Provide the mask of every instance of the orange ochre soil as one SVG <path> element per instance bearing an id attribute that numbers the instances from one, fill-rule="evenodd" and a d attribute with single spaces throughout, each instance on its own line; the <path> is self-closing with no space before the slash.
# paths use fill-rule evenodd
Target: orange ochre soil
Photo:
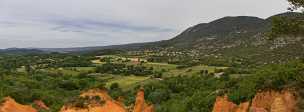
<path id="1" fill-rule="evenodd" d="M 121 102 L 114 100 L 110 97 L 106 91 L 102 90 L 89 90 L 89 91 L 84 93 L 79 96 L 84 97 L 91 97 L 98 96 L 103 99 L 104 103 L 105 104 L 99 105 L 93 105 L 95 104 L 90 105 L 89 104 L 87 108 L 79 108 L 67 105 L 63 107 L 60 111 L 61 112 L 131 112 L 154 112 L 154 108 L 153 105 L 149 105 L 145 103 L 144 95 L 144 91 L 142 90 L 138 91 L 136 98 L 135 106 L 134 106 L 133 110 L 127 109 Z"/>
<path id="2" fill-rule="evenodd" d="M 220 96 L 216 98 L 216 101 L 213 108 L 213 112 L 296 112 L 297 106 L 297 102 L 296 93 L 292 91 L 288 90 L 284 90 L 279 92 L 278 91 L 268 90 L 270 91 L 265 91 L 257 93 L 251 102 L 250 101 L 241 103 L 240 105 L 237 105 L 230 101 L 229 100 L 227 96 Z"/>
<path id="3" fill-rule="evenodd" d="M 85 107 L 77 107 L 70 104 L 64 105 L 59 112 L 154 112 L 154 106 L 146 103 L 144 97 L 144 92 L 142 89 L 138 91 L 136 98 L 136 101 L 134 107 L 127 107 L 123 105 L 124 104 L 119 101 L 114 100 L 108 95 L 107 91 L 98 89 L 93 89 L 95 90 L 90 90 L 83 93 L 79 96 L 84 98 L 87 97 L 97 97 L 101 98 L 104 103 L 100 104 L 89 104 Z M 3 102 L 0 106 L 0 112 L 38 112 L 38 110 L 49 110 L 49 109 L 42 101 L 38 100 L 34 101 L 34 104 L 40 109 L 36 109 L 29 105 L 23 105 L 18 103 L 13 99 L 9 97 L 8 97 L 3 100 Z"/>
<path id="4" fill-rule="evenodd" d="M 266 91 L 258 92 L 256 95 L 252 100 L 253 101 L 244 102 L 238 105 L 230 101 L 227 96 L 218 96 L 215 103 L 213 108 L 213 112 L 296 112 L 297 106 L 297 102 L 296 93 L 292 91 L 288 90 L 278 91 L 268 90 L 270 91 Z M 80 95 L 80 97 L 99 97 L 105 102 L 101 104 L 89 104 L 85 107 L 77 107 L 69 104 L 65 105 L 61 108 L 60 112 L 155 112 L 153 105 L 146 104 L 144 97 L 144 90 L 139 90 L 136 97 L 135 105 L 127 107 L 122 103 L 118 100 L 113 100 L 108 94 L 106 90 L 93 89 L 95 90 L 90 90 L 85 92 Z M 8 97 L 3 100 L 3 102 L 0 106 L 0 112 L 38 112 L 38 110 L 29 105 L 23 105 L 18 103 L 13 99 Z M 49 109 L 42 101 L 36 100 L 34 102 L 39 110 L 47 110 Z"/>

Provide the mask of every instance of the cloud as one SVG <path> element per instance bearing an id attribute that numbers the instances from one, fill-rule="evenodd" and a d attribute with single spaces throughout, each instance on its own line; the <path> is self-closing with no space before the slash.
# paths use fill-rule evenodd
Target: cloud
<path id="1" fill-rule="evenodd" d="M 241 15 L 256 16 L 264 18 L 285 11 L 289 3 L 284 0 L 228 0 L 141 0 L 20 0 L 0 0 L 0 48 L 15 47 L 67 47 L 90 46 L 99 46 L 130 43 L 163 40 L 171 38 L 188 27 L 199 23 L 206 22 L 225 16 L 236 16 Z"/>
<path id="2" fill-rule="evenodd" d="M 114 23 L 99 21 L 94 20 L 78 19 L 63 19 L 59 20 L 52 20 L 47 22 L 58 25 L 59 27 L 54 28 L 53 30 L 72 29 L 76 29 L 76 32 L 81 32 L 78 30 L 103 30 L 110 29 L 118 31 L 124 30 L 137 31 L 142 31 L 161 32 L 169 32 L 174 30 L 172 29 L 167 28 L 163 28 L 148 26 L 136 26 L 130 25 L 123 23 L 118 23 L 112 22 Z"/>

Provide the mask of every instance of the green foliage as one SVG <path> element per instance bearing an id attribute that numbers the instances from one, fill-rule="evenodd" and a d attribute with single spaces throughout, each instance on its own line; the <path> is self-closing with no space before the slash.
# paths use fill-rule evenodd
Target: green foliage
<path id="1" fill-rule="evenodd" d="M 3 76 L 0 80 L 0 100 L 4 97 L 9 96 L 13 97 L 18 102 L 27 104 L 31 103 L 35 100 L 42 100 L 53 110 L 51 111 L 56 111 L 61 108 L 63 104 L 74 96 L 79 96 L 80 91 L 98 86 L 103 85 L 103 80 L 96 79 L 95 77 L 87 76 L 62 76 L 55 74 L 50 74 L 43 72 L 37 72 L 34 74 L 29 75 L 20 73 L 13 75 L 9 75 Z"/>
<path id="2" fill-rule="evenodd" d="M 214 70 L 204 69 L 195 70 L 195 67 L 185 70 L 185 75 L 167 78 L 163 80 L 152 80 L 144 83 L 145 95 L 147 101 L 155 104 L 157 112 L 208 112 L 212 109 L 216 96 L 227 94 L 232 101 L 239 103 L 252 99 L 258 90 L 269 89 L 282 89 L 288 87 L 293 87 L 303 89 L 304 77 L 304 66 L 303 61 L 297 61 L 286 64 L 277 64 L 260 67 L 258 70 L 252 68 L 248 69 L 233 67 L 226 69 L 218 69 L 213 71 L 218 72 L 226 72 L 221 78 L 216 78 L 210 73 Z M 82 65 L 81 63 L 85 63 L 89 61 L 90 57 L 75 56 L 67 55 L 53 54 L 51 55 L 27 56 L 5 56 L 1 58 L 0 63 L 1 63 L 0 70 L 1 75 L 0 80 L 0 98 L 11 96 L 19 102 L 28 104 L 38 99 L 44 101 L 53 111 L 57 111 L 67 102 L 79 95 L 82 90 L 93 88 L 103 88 L 105 79 L 101 76 L 89 76 L 84 73 L 69 75 L 63 74 L 59 72 L 52 73 L 42 70 L 45 68 L 53 67 L 55 68 L 69 66 L 74 66 L 78 63 L 82 66 L 91 66 L 86 64 Z M 97 67 L 96 71 L 101 73 L 122 74 L 122 75 L 131 74 L 142 76 L 154 74 L 154 78 L 161 78 L 166 69 L 162 68 L 155 72 L 153 67 L 144 67 L 145 64 L 139 65 L 132 65 L 113 63 L 107 63 L 101 66 Z M 125 96 L 127 105 L 134 102 L 135 98 L 134 96 L 137 89 L 124 92 L 122 88 L 131 81 L 126 79 L 126 82 L 120 83 L 123 81 L 110 83 L 109 90 L 110 95 L 114 98 Z M 82 99 L 76 99 L 76 105 L 82 107 L 90 101 L 100 101 L 97 99 L 93 100 L 84 98 Z M 249 74 L 245 77 L 231 77 L 231 74 Z M 26 73 L 22 72 L 18 72 L 17 68 L 19 68 L 24 65 Z M 226 61 L 220 60 L 218 64 L 227 65 Z M 196 70 L 200 75 L 189 74 Z M 69 67 L 74 72 L 78 69 Z M 212 62 L 213 58 L 209 60 L 203 60 Z M 186 67 L 192 65 L 186 63 Z M 121 78 L 125 78 L 125 76 L 118 76 Z M 177 68 L 173 65 L 172 69 Z M 143 80 L 147 80 L 145 76 Z M 183 68 L 182 64 L 180 67 Z"/>
<path id="3" fill-rule="evenodd" d="M 296 18 L 284 17 L 273 17 L 272 20 L 272 29 L 270 35 L 269 33 L 270 37 L 276 37 L 282 35 L 291 35 L 295 36 L 302 35 L 304 34 L 304 26 L 303 28 L 304 23 L 303 20 L 300 20 Z"/>
<path id="4" fill-rule="evenodd" d="M 145 91 L 145 95 L 148 101 L 150 101 L 156 105 L 156 110 L 159 112 L 201 112 L 206 112 L 211 111 L 215 100 L 216 96 L 221 95 L 227 94 L 232 101 L 239 103 L 251 100 L 254 96 L 258 90 L 271 89 L 279 90 L 287 87 L 304 88 L 300 85 L 304 83 L 304 63 L 299 61 L 295 61 L 287 64 L 283 64 L 269 65 L 259 68 L 259 70 L 253 71 L 251 75 L 245 77 L 231 78 L 228 76 L 226 77 L 216 78 L 210 75 L 206 75 L 186 76 L 169 78 L 159 82 L 153 82 L 148 84 L 144 86 Z"/>
<path id="5" fill-rule="evenodd" d="M 290 10 L 295 10 L 299 8 L 304 7 L 304 1 L 302 0 L 287 0 L 291 3 L 292 7 L 291 6 Z"/>
<path id="6" fill-rule="evenodd" d="M 272 29 L 270 34 L 269 35 L 271 38 L 276 37 L 282 35 L 291 35 L 295 36 L 302 35 L 304 34 L 304 24 L 303 17 L 285 16 L 280 16 L 272 18 Z M 291 11 L 298 10 L 296 9 L 303 8 L 304 4 L 304 1 L 302 0 L 288 0 L 289 3 L 290 1 L 291 7 L 289 8 L 287 8 Z"/>
<path id="7" fill-rule="evenodd" d="M 111 63 L 107 63 L 102 65 L 96 68 L 96 72 L 101 73 L 119 74 L 130 75 L 143 76 L 152 75 L 153 73 L 153 68 L 148 68 L 144 66 L 140 65 L 129 65 L 123 64 Z"/>
<path id="8" fill-rule="evenodd" d="M 74 98 L 67 102 L 69 103 L 69 104 L 75 107 L 82 108 L 86 108 L 90 105 L 88 104 L 97 104 L 102 105 L 106 102 L 99 97 L 99 96 L 96 96 L 92 97 L 78 97 Z"/>
<path id="9" fill-rule="evenodd" d="M 247 69 L 243 68 L 230 67 L 228 68 L 223 70 L 223 72 L 225 72 L 227 74 L 251 74 L 252 70 Z"/>
<path id="10" fill-rule="evenodd" d="M 120 88 L 118 83 L 114 83 L 112 84 L 111 84 L 110 88 L 111 90 L 118 89 Z"/>
<path id="11" fill-rule="evenodd" d="M 118 83 L 114 83 L 110 85 L 110 89 L 109 92 L 112 97 L 112 98 L 116 99 L 121 96 L 125 96 L 123 94 L 123 92 Z"/>
<path id="12" fill-rule="evenodd" d="M 287 85 L 293 84 L 302 83 L 304 82 L 302 79 L 303 79 L 304 75 L 303 76 L 304 67 L 303 63 L 298 62 L 296 61 L 297 62 L 292 62 L 289 64 L 283 64 L 268 66 L 263 69 L 258 71 L 257 74 L 257 78 L 256 76 L 258 83 L 259 83 L 258 88 L 270 88 L 281 89 L 285 87 Z"/>

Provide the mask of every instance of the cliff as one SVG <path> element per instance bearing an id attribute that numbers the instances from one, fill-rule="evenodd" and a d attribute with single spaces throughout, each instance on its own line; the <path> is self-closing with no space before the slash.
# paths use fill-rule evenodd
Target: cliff
<path id="1" fill-rule="evenodd" d="M 90 103 L 83 107 L 78 107 L 75 105 L 68 104 L 62 107 L 63 108 L 59 111 L 62 112 L 154 112 L 154 108 L 153 105 L 147 105 L 144 99 L 144 92 L 145 91 L 141 90 L 137 93 L 136 101 L 133 111 L 132 109 L 128 109 L 119 101 L 114 100 L 110 97 L 106 91 L 102 90 L 90 90 L 80 95 L 80 97 L 87 98 L 89 97 L 90 100 L 95 97 L 97 96 L 97 97 L 101 98 L 102 102 L 94 101 L 90 101 Z"/>
<path id="2" fill-rule="evenodd" d="M 13 99 L 9 97 L 5 98 L 4 98 L 3 102 L 0 106 L 0 112 L 39 112 L 36 109 L 31 106 L 27 105 L 23 105 L 18 103 Z"/>
<path id="3" fill-rule="evenodd" d="M 221 97 L 222 96 L 217 97 L 213 110 L 213 112 L 296 112 L 297 107 L 296 105 L 297 103 L 296 96 L 295 92 L 287 90 L 282 90 L 284 91 L 265 91 L 257 93 L 256 95 L 251 102 L 245 102 L 240 104 L 239 106 L 230 101 L 229 100 L 227 96 Z"/>
<path id="4" fill-rule="evenodd" d="M 127 111 L 121 103 L 112 99 L 108 94 L 106 91 L 102 90 L 90 90 L 80 95 L 80 97 L 85 98 L 89 98 L 89 103 L 88 102 L 80 102 L 83 103 L 88 103 L 88 104 L 80 104 L 83 105 L 87 105 L 85 106 L 81 106 L 72 104 L 68 104 L 62 107 L 63 108 L 59 111 L 62 112 L 127 112 Z M 102 102 L 98 101 L 93 101 L 92 97 L 98 97 L 100 98 Z"/>
<path id="5" fill-rule="evenodd" d="M 297 112 L 297 97 L 295 92 L 290 90 L 276 91 L 270 91 L 266 91 L 258 92 L 252 100 L 253 101 L 244 102 L 238 105 L 228 100 L 228 96 L 220 96 L 216 98 L 216 101 L 212 112 Z M 134 107 L 128 108 L 122 103 L 119 101 L 112 99 L 105 90 L 90 90 L 83 93 L 79 96 L 88 100 L 86 101 L 80 102 L 81 104 L 80 106 L 78 101 L 70 104 L 65 105 L 61 108 L 60 112 L 154 112 L 154 106 L 147 104 L 144 98 L 144 90 L 139 90 L 137 94 L 135 103 Z M 29 105 L 24 105 L 17 103 L 13 98 L 8 97 L 3 100 L 0 106 L 0 112 L 38 112 L 36 109 Z M 33 103 L 36 104 L 39 109 L 43 109 L 48 110 L 48 108 L 42 101 L 38 101 L 38 100 Z"/>
<path id="6" fill-rule="evenodd" d="M 149 105 L 145 102 L 144 95 L 144 91 L 142 90 L 140 90 L 137 94 L 136 100 L 133 112 L 154 112 L 154 108 L 153 105 Z"/>
<path id="7" fill-rule="evenodd" d="M 136 98 L 136 102 L 135 103 L 134 108 L 126 108 L 123 103 L 120 102 L 122 101 L 117 101 L 113 99 L 108 95 L 107 91 L 103 90 L 96 89 L 94 90 L 90 90 L 85 92 L 80 95 L 81 101 L 76 100 L 70 104 L 66 104 L 61 108 L 60 112 L 154 112 L 154 108 L 153 105 L 149 105 L 145 102 L 144 95 L 144 91 L 142 90 L 138 91 Z M 8 97 L 3 100 L 3 101 L 0 106 L 0 112 L 38 112 L 38 110 L 49 110 L 49 109 L 43 102 L 39 100 L 35 100 L 34 103 L 38 109 L 36 109 L 29 105 L 23 105 L 18 103 L 13 99 L 9 97 Z"/>

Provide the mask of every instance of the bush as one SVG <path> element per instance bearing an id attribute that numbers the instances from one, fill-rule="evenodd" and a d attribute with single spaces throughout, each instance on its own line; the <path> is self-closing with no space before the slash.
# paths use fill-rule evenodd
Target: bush
<path id="1" fill-rule="evenodd" d="M 252 75 L 244 77 L 233 78 L 227 77 L 215 78 L 209 75 L 189 76 L 183 76 L 168 78 L 158 82 L 150 83 L 144 86 L 145 92 L 145 96 L 149 96 L 146 99 L 156 105 L 156 110 L 160 112 L 166 112 L 177 111 L 183 111 L 200 112 L 211 111 L 215 100 L 216 96 L 221 95 L 227 94 L 232 101 L 236 103 L 240 103 L 246 101 L 250 101 L 255 95 L 258 90 L 269 89 L 282 89 L 286 87 L 294 87 L 303 89 L 302 85 L 304 84 L 303 80 L 304 72 L 304 66 L 303 62 L 297 62 L 299 61 L 286 64 L 269 65 L 262 67 L 258 70 L 252 71 Z"/>

